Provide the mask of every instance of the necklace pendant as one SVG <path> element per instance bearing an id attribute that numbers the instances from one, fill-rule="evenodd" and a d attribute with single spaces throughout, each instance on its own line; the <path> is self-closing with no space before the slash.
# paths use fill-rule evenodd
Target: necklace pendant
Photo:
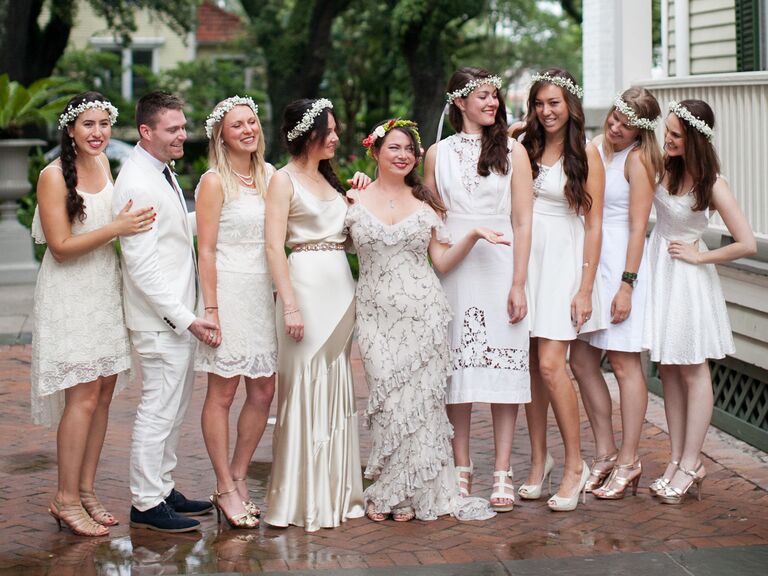
<path id="1" fill-rule="evenodd" d="M 389 199 L 389 205 L 390 209 L 395 209 L 395 205 L 394 200 Z"/>

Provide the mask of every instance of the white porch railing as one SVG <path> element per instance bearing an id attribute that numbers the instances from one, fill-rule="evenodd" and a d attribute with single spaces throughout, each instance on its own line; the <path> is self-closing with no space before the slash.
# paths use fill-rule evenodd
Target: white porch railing
<path id="1" fill-rule="evenodd" d="M 713 109 L 715 116 L 715 134 L 714 143 L 721 161 L 721 172 L 728 180 L 757 237 L 764 242 L 768 241 L 768 72 L 746 72 L 741 73 L 701 75 L 650 80 L 637 83 L 652 91 L 660 104 L 665 115 L 668 101 L 695 98 L 706 101 Z M 719 216 L 715 216 L 709 226 L 727 234 L 725 227 Z M 663 126 L 659 128 L 659 140 L 663 143 Z"/>

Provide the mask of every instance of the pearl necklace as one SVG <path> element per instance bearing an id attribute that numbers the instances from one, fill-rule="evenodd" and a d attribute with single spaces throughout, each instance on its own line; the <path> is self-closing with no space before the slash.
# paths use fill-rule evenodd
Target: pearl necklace
<path id="1" fill-rule="evenodd" d="M 254 183 L 254 176 L 250 174 L 247 176 L 243 175 L 239 173 L 233 169 L 231 169 L 232 173 L 238 177 L 246 186 L 252 186 Z"/>

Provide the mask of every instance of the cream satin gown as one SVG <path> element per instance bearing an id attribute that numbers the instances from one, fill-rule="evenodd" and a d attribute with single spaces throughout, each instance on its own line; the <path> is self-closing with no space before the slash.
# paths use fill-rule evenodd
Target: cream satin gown
<path id="1" fill-rule="evenodd" d="M 285 333 L 282 303 L 277 306 L 276 323 L 278 338 L 278 396 L 277 419 L 273 442 L 273 463 L 267 498 L 266 522 L 274 526 L 301 525 L 308 531 L 339 526 L 345 519 L 361 517 L 364 511 L 357 419 L 350 361 L 350 354 L 355 316 L 354 292 L 355 286 L 344 250 L 307 250 L 292 252 L 288 259 L 290 276 L 297 303 L 304 321 L 304 338 L 298 343 Z M 342 243 L 347 239 L 343 231 L 347 207 L 341 195 L 324 202 L 306 189 L 285 169 L 291 179 L 294 191 L 289 210 L 286 244 L 291 250 L 302 244 Z"/>

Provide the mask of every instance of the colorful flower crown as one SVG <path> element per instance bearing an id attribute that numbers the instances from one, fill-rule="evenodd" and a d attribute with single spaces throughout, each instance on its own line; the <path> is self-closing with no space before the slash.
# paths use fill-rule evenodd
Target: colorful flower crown
<path id="1" fill-rule="evenodd" d="M 414 122 L 410 120 L 400 119 L 392 119 L 376 127 L 375 130 L 362 140 L 362 144 L 367 150 L 366 154 L 370 157 L 374 157 L 372 152 L 374 144 L 378 138 L 383 138 L 391 129 L 398 127 L 408 128 L 410 132 L 414 135 L 418 148 L 421 149 L 421 142 L 420 135 L 418 131 L 418 125 Z"/>
<path id="2" fill-rule="evenodd" d="M 94 109 L 100 109 L 108 112 L 111 125 L 114 125 L 119 114 L 118 109 L 107 100 L 95 100 L 97 101 L 84 102 L 76 106 L 70 106 L 60 115 L 58 125 L 59 129 L 63 129 L 77 118 L 81 114 L 87 110 Z"/>
<path id="3" fill-rule="evenodd" d="M 558 86 L 567 90 L 579 98 L 583 98 L 583 89 L 568 78 L 563 76 L 553 76 L 548 73 L 541 74 L 537 73 L 530 78 L 529 90 L 536 82 L 547 82 Z"/>
<path id="4" fill-rule="evenodd" d="M 658 125 L 660 118 L 651 119 L 638 116 L 634 110 L 622 99 L 621 94 L 616 96 L 614 103 L 614 108 L 627 117 L 627 125 L 651 131 L 655 131 Z"/>
<path id="5" fill-rule="evenodd" d="M 292 141 L 313 128 L 315 119 L 326 109 L 333 109 L 333 105 L 331 101 L 322 97 L 321 99 L 315 100 L 311 107 L 304 113 L 300 121 L 286 136 L 288 141 Z"/>
<path id="6" fill-rule="evenodd" d="M 206 119 L 205 126 L 205 132 L 208 139 L 212 138 L 213 129 L 216 124 L 222 120 L 225 115 L 237 105 L 246 105 L 251 108 L 254 114 L 258 116 L 258 105 L 249 97 L 241 97 L 237 95 L 226 99 L 217 105 Z"/>
<path id="7" fill-rule="evenodd" d="M 467 96 L 477 88 L 483 85 L 489 85 L 494 86 L 497 90 L 501 89 L 502 81 L 500 77 L 496 75 L 472 80 L 460 89 L 447 93 L 446 94 L 446 100 L 448 104 L 451 104 L 455 98 L 462 98 Z"/>
<path id="8" fill-rule="evenodd" d="M 706 122 L 695 116 L 686 108 L 677 102 L 675 101 L 670 101 L 668 105 L 668 110 L 686 122 L 701 133 L 711 142 L 714 135 L 713 128 L 706 124 Z"/>

